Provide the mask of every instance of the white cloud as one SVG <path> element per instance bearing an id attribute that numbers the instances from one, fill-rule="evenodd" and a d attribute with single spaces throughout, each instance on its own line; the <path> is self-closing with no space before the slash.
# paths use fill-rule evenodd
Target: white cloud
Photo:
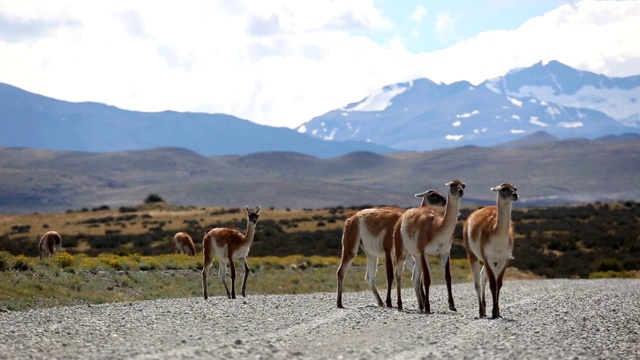
<path id="1" fill-rule="evenodd" d="M 441 42 L 446 42 L 453 39 L 455 36 L 455 29 L 457 22 L 456 17 L 449 11 L 438 12 L 435 27 L 435 31 L 438 38 Z"/>
<path id="2" fill-rule="evenodd" d="M 515 68 L 555 59 L 574 67 L 615 76 L 637 74 L 640 67 L 640 2 L 584 2 L 561 6 L 541 17 L 531 19 L 514 31 L 489 31 L 443 50 L 431 53 L 410 53 L 399 36 L 381 45 L 368 37 L 370 33 L 392 31 L 394 24 L 376 8 L 373 0 L 300 2 L 293 0 L 271 1 L 232 1 L 188 0 L 180 2 L 115 1 L 89 2 L 77 0 L 39 1 L 0 1 L 0 81 L 51 97 L 71 101 L 97 101 L 132 110 L 159 111 L 166 110 L 226 113 L 263 124 L 294 127 L 314 117 L 366 97 L 386 85 L 424 77 L 446 83 L 465 79 L 476 84 Z M 438 19 L 439 36 L 455 37 L 455 15 L 443 13 Z"/>
<path id="3" fill-rule="evenodd" d="M 422 20 L 427 13 L 427 9 L 422 5 L 418 4 L 413 12 L 410 16 L 411 20 L 418 22 L 422 21 Z"/>
<path id="4" fill-rule="evenodd" d="M 640 33 L 640 2 L 634 1 L 623 2 L 605 1 L 584 1 L 571 5 L 563 5 L 543 16 L 531 19 L 515 30 L 510 31 L 498 30 L 484 32 L 473 38 L 437 52 L 426 54 L 420 54 L 425 70 L 424 75 L 433 80 L 448 83 L 465 79 L 477 85 L 486 79 L 504 75 L 510 69 L 530 66 L 539 61 L 558 60 L 575 68 L 606 74 L 610 76 L 627 76 L 637 74 L 640 67 L 640 36 L 635 35 Z"/>

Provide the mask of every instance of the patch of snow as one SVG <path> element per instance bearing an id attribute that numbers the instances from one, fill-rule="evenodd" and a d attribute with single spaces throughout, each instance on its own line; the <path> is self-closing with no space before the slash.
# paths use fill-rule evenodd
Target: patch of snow
<path id="1" fill-rule="evenodd" d="M 509 107 L 507 106 L 502 106 L 502 109 L 509 109 Z"/>
<path id="2" fill-rule="evenodd" d="M 312 132 L 312 135 L 315 136 L 317 135 L 318 131 L 318 129 L 314 129 Z"/>
<path id="3" fill-rule="evenodd" d="M 517 130 L 513 129 L 509 131 L 513 134 L 520 134 L 526 132 L 523 130 Z"/>
<path id="4" fill-rule="evenodd" d="M 496 94 L 501 94 L 501 92 L 498 86 L 497 81 L 487 81 L 485 85 L 489 90 Z"/>
<path id="5" fill-rule="evenodd" d="M 337 131 L 338 130 L 334 128 L 331 133 L 327 136 L 323 136 L 322 138 L 323 140 L 327 140 L 329 141 L 333 140 L 335 135 Z"/>
<path id="6" fill-rule="evenodd" d="M 370 95 L 361 102 L 350 109 L 346 111 L 382 111 L 392 104 L 391 99 L 407 90 L 407 87 L 399 87 L 395 84 L 386 89 L 381 89 L 377 91 Z"/>
<path id="7" fill-rule="evenodd" d="M 348 112 L 343 112 L 342 111 L 341 116 L 346 117 L 347 117 L 349 116 Z"/>
<path id="8" fill-rule="evenodd" d="M 300 133 L 306 133 L 308 129 L 307 129 L 305 125 L 301 125 L 298 129 L 297 131 Z"/>
<path id="9" fill-rule="evenodd" d="M 453 122 L 452 125 L 454 127 L 459 127 L 461 125 L 461 121 L 458 120 L 458 121 Z"/>
<path id="10" fill-rule="evenodd" d="M 535 99 L 530 99 L 529 102 L 532 103 L 537 103 L 537 100 Z"/>
<path id="11" fill-rule="evenodd" d="M 551 117 L 555 119 L 555 116 L 561 114 L 560 110 L 553 106 L 548 106 L 545 111 L 550 115 L 551 115 Z"/>
<path id="12" fill-rule="evenodd" d="M 518 107 L 522 107 L 522 104 L 523 102 L 517 99 L 507 96 L 507 99 L 514 105 Z"/>
<path id="13" fill-rule="evenodd" d="M 520 120 L 520 117 L 517 115 L 512 115 L 511 118 L 516 120 Z"/>
<path id="14" fill-rule="evenodd" d="M 458 114 L 457 113 L 456 118 L 468 118 L 474 115 L 480 114 L 478 110 L 473 110 L 472 112 L 463 114 Z"/>
<path id="15" fill-rule="evenodd" d="M 591 85 L 581 87 L 575 94 L 557 93 L 551 86 L 523 86 L 519 88 L 517 92 L 510 92 L 508 95 L 519 97 L 531 96 L 541 100 L 541 105 L 547 105 L 547 101 L 565 106 L 590 109 L 602 112 L 610 117 L 623 123 L 627 119 L 632 116 L 640 113 L 640 101 L 637 101 L 640 90 L 638 87 L 626 89 L 622 89 L 617 87 L 609 88 L 597 88 Z"/>
<path id="16" fill-rule="evenodd" d="M 576 128 L 584 126 L 585 125 L 581 122 L 561 122 L 557 124 L 558 127 L 567 128 Z"/>
<path id="17" fill-rule="evenodd" d="M 446 135 L 445 138 L 446 140 L 453 141 L 458 141 L 462 139 L 463 137 L 463 135 Z"/>
<path id="18" fill-rule="evenodd" d="M 539 125 L 537 126 L 545 127 L 549 126 L 548 124 L 541 121 L 535 116 L 531 116 L 529 122 L 534 125 Z"/>

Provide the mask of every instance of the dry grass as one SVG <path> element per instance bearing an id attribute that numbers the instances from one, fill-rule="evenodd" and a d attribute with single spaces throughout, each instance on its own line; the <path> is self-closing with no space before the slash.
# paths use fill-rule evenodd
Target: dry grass
<path id="1" fill-rule="evenodd" d="M 87 224 L 88 220 L 112 217 L 116 218 L 129 214 L 141 216 L 149 216 L 155 221 L 167 223 L 163 228 L 166 230 L 183 231 L 185 221 L 196 221 L 204 228 L 211 224 L 245 221 L 244 210 L 234 213 L 229 213 L 229 208 L 179 207 L 158 205 L 151 207 L 140 207 L 137 212 L 131 213 L 122 213 L 116 209 L 93 211 L 79 211 L 60 213 L 0 214 L 0 234 L 10 234 L 9 237 L 26 236 L 36 240 L 46 232 L 50 230 L 56 230 L 64 236 L 68 235 L 72 236 L 80 234 L 91 235 L 103 235 L 108 230 L 118 230 L 124 235 L 133 235 L 146 233 L 149 231 L 140 220 L 126 221 L 126 228 L 112 222 L 107 224 L 103 223 Z M 317 225 L 318 221 L 312 218 L 317 217 L 327 217 L 331 216 L 328 209 L 299 210 L 273 209 L 262 209 L 260 221 L 271 220 L 278 222 L 282 220 L 303 219 L 308 220 L 297 222 L 297 228 L 291 229 L 284 227 L 286 232 L 313 231 L 318 229 Z M 344 221 L 338 214 L 339 221 L 332 223 L 326 223 L 322 230 L 342 228 Z M 17 234 L 11 234 L 14 226 L 29 226 L 29 231 Z"/>
<path id="2" fill-rule="evenodd" d="M 0 309 L 15 310 L 24 310 L 33 308 L 130 301 L 165 298 L 200 297 L 202 293 L 201 284 L 202 255 L 192 257 L 174 254 L 150 257 L 136 255 L 122 256 L 107 254 L 92 258 L 82 254 L 73 256 L 67 253 L 56 254 L 49 260 L 10 255 L 5 252 L 0 252 L 0 296 Z M 294 294 L 335 291 L 338 258 L 313 256 L 273 257 L 249 258 L 251 272 L 247 288 L 249 296 L 257 294 Z M 362 256 L 357 256 L 345 278 L 345 291 L 369 291 L 364 278 L 366 259 Z M 453 281 L 457 283 L 470 281 L 467 261 L 452 260 Z M 222 296 L 224 292 L 215 272 L 218 266 L 215 262 L 208 284 L 211 296 Z M 378 265 L 377 286 L 381 294 L 387 289 L 384 273 L 384 260 Z M 443 278 L 438 261 L 434 259 L 431 267 L 433 284 L 443 284 Z M 538 277 L 509 268 L 505 277 L 509 279 L 534 279 Z M 410 272 L 405 270 L 403 280 L 404 287 L 411 287 Z"/>

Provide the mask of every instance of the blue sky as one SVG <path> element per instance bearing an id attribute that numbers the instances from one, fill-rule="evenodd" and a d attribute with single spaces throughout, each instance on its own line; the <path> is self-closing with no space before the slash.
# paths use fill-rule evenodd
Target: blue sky
<path id="1" fill-rule="evenodd" d="M 394 25 L 390 31 L 379 31 L 371 33 L 371 37 L 380 44 L 387 44 L 397 37 L 404 38 L 406 48 L 412 52 L 430 52 L 443 49 L 462 41 L 467 40 L 483 32 L 491 30 L 514 30 L 533 17 L 540 16 L 568 2 L 544 0 L 530 1 L 514 0 L 476 1 L 462 0 L 440 1 L 400 1 L 387 0 L 381 1 L 377 6 L 383 14 L 391 19 Z"/>
<path id="2" fill-rule="evenodd" d="M 308 0 L 198 0 L 168 1 L 122 0 L 95 2 L 80 0 L 0 0 L 0 81 L 46 96 L 73 102 L 90 101 L 105 103 L 129 110 L 158 111 L 170 110 L 229 114 L 261 124 L 294 128 L 315 117 L 360 100 L 386 85 L 422 78 L 444 83 L 465 80 L 475 84 L 542 61 L 557 60 L 575 68 L 613 76 L 626 76 L 640 74 L 640 1 L 555 1 L 494 0 L 480 1 Z"/>

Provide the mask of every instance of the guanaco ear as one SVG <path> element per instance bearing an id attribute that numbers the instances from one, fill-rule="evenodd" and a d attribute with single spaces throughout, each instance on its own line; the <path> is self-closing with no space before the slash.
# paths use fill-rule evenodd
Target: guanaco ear
<path id="1" fill-rule="evenodd" d="M 245 205 L 245 211 L 247 215 L 248 215 L 250 211 L 247 205 Z"/>
<path id="2" fill-rule="evenodd" d="M 256 213 L 259 214 L 261 210 L 261 208 L 259 205 L 256 209 Z"/>
<path id="3" fill-rule="evenodd" d="M 414 197 L 419 198 L 423 198 L 427 195 L 429 191 L 424 191 L 426 192 L 415 194 L 414 193 Z"/>

